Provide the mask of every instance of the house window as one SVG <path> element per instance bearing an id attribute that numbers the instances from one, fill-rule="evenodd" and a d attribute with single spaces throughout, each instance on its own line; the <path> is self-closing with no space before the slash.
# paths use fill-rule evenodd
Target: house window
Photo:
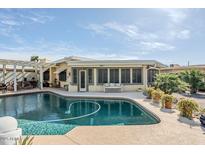
<path id="1" fill-rule="evenodd" d="M 107 69 L 98 69 L 98 83 L 107 83 L 108 79 L 107 74 Z"/>
<path id="2" fill-rule="evenodd" d="M 142 69 L 133 69 L 132 80 L 133 78 L 133 83 L 142 83 Z"/>
<path id="3" fill-rule="evenodd" d="M 88 83 L 93 83 L 93 69 L 88 69 Z"/>
<path id="4" fill-rule="evenodd" d="M 72 80 L 73 84 L 77 84 L 77 69 L 75 68 L 71 71 L 74 71 L 72 72 L 73 76 L 72 74 Z"/>
<path id="5" fill-rule="evenodd" d="M 119 83 L 119 69 L 110 69 L 110 83 Z"/>
<path id="6" fill-rule="evenodd" d="M 156 75 L 160 72 L 159 71 L 155 69 L 151 69 L 149 70 L 148 71 L 148 83 L 153 83 L 155 80 Z"/>
<path id="7" fill-rule="evenodd" d="M 130 69 L 122 69 L 121 72 L 121 83 L 130 83 Z"/>
<path id="8" fill-rule="evenodd" d="M 48 70 L 44 72 L 43 75 L 43 80 L 45 81 L 49 81 L 49 70 Z"/>
<path id="9" fill-rule="evenodd" d="M 65 70 L 60 73 L 59 74 L 59 80 L 62 81 L 66 81 L 67 78 L 66 73 L 68 71 Z"/>

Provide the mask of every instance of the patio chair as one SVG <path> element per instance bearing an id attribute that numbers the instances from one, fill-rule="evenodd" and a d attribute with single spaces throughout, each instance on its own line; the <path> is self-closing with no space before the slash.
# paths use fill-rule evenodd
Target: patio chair
<path id="1" fill-rule="evenodd" d="M 29 81 L 24 81 L 24 85 L 23 89 L 32 89 L 33 87 Z"/>
<path id="2" fill-rule="evenodd" d="M 2 92 L 6 92 L 7 88 L 7 85 L 3 83 L 0 83 L 0 90 L 2 90 Z"/>

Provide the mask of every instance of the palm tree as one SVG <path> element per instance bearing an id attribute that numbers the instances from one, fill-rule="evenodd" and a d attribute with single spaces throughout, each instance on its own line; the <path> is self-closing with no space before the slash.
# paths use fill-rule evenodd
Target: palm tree
<path id="1" fill-rule="evenodd" d="M 177 76 L 179 75 L 173 74 L 159 74 L 156 76 L 155 83 L 155 87 L 158 88 L 164 92 L 166 93 L 164 94 L 172 94 L 174 92 L 178 92 L 185 91 L 187 89 L 188 85 Z"/>
<path id="2" fill-rule="evenodd" d="M 180 78 L 184 81 L 190 85 L 190 92 L 193 93 L 197 93 L 198 89 L 203 86 L 204 83 L 203 82 L 204 76 L 205 78 L 205 74 L 204 74 L 198 70 L 187 70 L 189 71 L 184 71 L 180 73 Z"/>
<path id="3" fill-rule="evenodd" d="M 31 61 L 33 61 L 38 62 L 39 60 L 39 56 L 31 56 L 30 62 Z"/>

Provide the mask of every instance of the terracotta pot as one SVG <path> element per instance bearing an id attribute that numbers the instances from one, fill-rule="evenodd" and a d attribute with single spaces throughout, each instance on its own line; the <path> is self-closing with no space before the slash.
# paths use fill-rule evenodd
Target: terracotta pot
<path id="1" fill-rule="evenodd" d="M 153 102 L 157 104 L 161 103 L 160 102 L 160 99 L 153 99 Z"/>
<path id="2" fill-rule="evenodd" d="M 165 104 L 165 108 L 170 109 L 172 109 L 172 102 L 168 101 L 166 101 Z"/>

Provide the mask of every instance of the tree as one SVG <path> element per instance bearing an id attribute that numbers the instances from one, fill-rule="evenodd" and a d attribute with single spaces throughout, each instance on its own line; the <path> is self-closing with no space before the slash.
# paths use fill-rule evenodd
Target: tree
<path id="1" fill-rule="evenodd" d="M 184 81 L 189 84 L 190 88 L 190 92 L 193 93 L 197 93 L 198 89 L 202 87 L 204 85 L 203 80 L 205 76 L 203 73 L 198 70 L 187 70 L 189 71 L 184 71 L 180 73 L 180 78 Z"/>
<path id="2" fill-rule="evenodd" d="M 155 86 L 155 87 L 160 89 L 161 90 L 165 92 L 165 94 L 172 94 L 174 92 L 178 92 L 185 91 L 187 89 L 188 85 L 179 78 L 178 75 L 174 74 L 159 74 L 156 76 L 155 83 L 154 82 Z"/>
<path id="3" fill-rule="evenodd" d="M 30 62 L 31 61 L 33 61 L 38 62 L 39 60 L 39 56 L 31 56 Z"/>

